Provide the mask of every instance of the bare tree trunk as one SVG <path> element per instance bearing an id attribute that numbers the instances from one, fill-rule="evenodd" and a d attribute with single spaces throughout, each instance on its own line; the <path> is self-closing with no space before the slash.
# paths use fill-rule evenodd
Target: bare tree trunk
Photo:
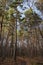
<path id="1" fill-rule="evenodd" d="M 0 34 L 1 40 L 1 54 L 3 57 L 3 43 L 2 32 L 2 27 L 4 16 L 2 15 L 1 27 L 1 36 Z"/>
<path id="2" fill-rule="evenodd" d="M 41 29 L 40 31 L 40 27 L 38 27 L 39 29 L 39 31 L 43 39 L 43 35 Z"/>
<path id="3" fill-rule="evenodd" d="M 15 62 L 16 62 L 17 50 L 17 18 L 16 21 L 16 38 L 15 49 L 15 54 L 14 58 Z"/>

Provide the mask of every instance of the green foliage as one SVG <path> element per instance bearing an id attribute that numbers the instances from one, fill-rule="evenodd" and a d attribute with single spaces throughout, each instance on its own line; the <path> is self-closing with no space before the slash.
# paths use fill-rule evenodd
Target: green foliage
<path id="1" fill-rule="evenodd" d="M 17 1 L 21 2 L 20 1 L 22 2 L 24 0 L 14 0 L 14 2 L 19 2 Z"/>
<path id="2" fill-rule="evenodd" d="M 14 0 L 10 5 L 10 7 L 16 7 L 24 1 L 22 0 Z"/>
<path id="3" fill-rule="evenodd" d="M 27 21 L 24 19 L 21 21 L 24 23 Z"/>
<path id="4" fill-rule="evenodd" d="M 22 36 L 24 31 L 22 30 L 19 31 L 19 36 Z"/>
<path id="5" fill-rule="evenodd" d="M 28 21 L 31 26 L 34 26 L 38 24 L 42 21 L 40 17 L 34 12 L 33 11 L 31 8 L 25 12 L 25 15 L 27 19 L 30 19 Z"/>
<path id="6" fill-rule="evenodd" d="M 7 9 L 5 12 L 5 17 L 8 21 L 10 19 L 12 15 L 16 12 L 15 9 L 10 7 L 8 11 Z"/>
<path id="7" fill-rule="evenodd" d="M 39 3 L 43 3 L 43 0 L 38 0 Z"/>
<path id="8" fill-rule="evenodd" d="M 29 16 L 27 15 L 32 14 L 33 14 L 33 10 L 31 8 L 25 11 L 25 15 Z"/>

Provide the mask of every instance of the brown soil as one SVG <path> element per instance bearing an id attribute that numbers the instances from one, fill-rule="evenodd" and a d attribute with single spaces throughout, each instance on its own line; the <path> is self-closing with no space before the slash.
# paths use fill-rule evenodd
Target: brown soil
<path id="1" fill-rule="evenodd" d="M 0 65 L 31 65 L 31 62 L 39 63 L 43 63 L 43 59 L 41 58 L 35 58 L 31 59 L 27 58 L 17 57 L 16 63 L 13 58 L 7 58 L 3 60 L 2 59 L 1 57 L 0 60 Z"/>

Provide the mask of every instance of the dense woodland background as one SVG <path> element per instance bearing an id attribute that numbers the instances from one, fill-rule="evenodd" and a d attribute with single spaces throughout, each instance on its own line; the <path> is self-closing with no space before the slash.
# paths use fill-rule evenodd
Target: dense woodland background
<path id="1" fill-rule="evenodd" d="M 24 58 L 22 59 L 26 58 L 24 59 L 30 59 L 28 60 L 35 58 L 39 59 L 37 61 L 37 62 L 42 64 L 37 64 L 36 64 L 35 60 L 33 64 L 34 65 L 39 65 L 43 64 L 40 62 L 43 62 L 42 59 L 43 61 L 43 0 L 0 0 L 0 64 L 4 65 L 2 64 L 7 65 L 3 63 L 9 63 L 6 61 L 10 61 L 8 62 L 12 64 L 9 65 L 12 65 L 16 62 L 17 62 L 21 61 L 17 59 L 20 58 L 18 59 Z M 27 64 L 25 62 L 23 65 L 25 65 Z M 30 65 L 29 62 L 27 65 Z M 19 64 L 21 65 L 23 64 Z M 13 64 L 12 63 L 13 61 Z"/>

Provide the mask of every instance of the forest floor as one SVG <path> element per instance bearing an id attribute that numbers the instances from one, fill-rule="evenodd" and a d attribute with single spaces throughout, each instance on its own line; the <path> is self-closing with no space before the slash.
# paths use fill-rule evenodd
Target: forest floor
<path id="1" fill-rule="evenodd" d="M 2 58 L 0 58 L 0 65 L 31 65 L 32 62 L 39 63 L 43 63 L 43 58 L 39 57 L 41 58 L 31 58 L 33 59 L 29 58 L 27 58 L 23 57 L 25 58 L 21 57 L 17 57 L 16 64 L 13 58 L 5 58 L 3 62 Z"/>

